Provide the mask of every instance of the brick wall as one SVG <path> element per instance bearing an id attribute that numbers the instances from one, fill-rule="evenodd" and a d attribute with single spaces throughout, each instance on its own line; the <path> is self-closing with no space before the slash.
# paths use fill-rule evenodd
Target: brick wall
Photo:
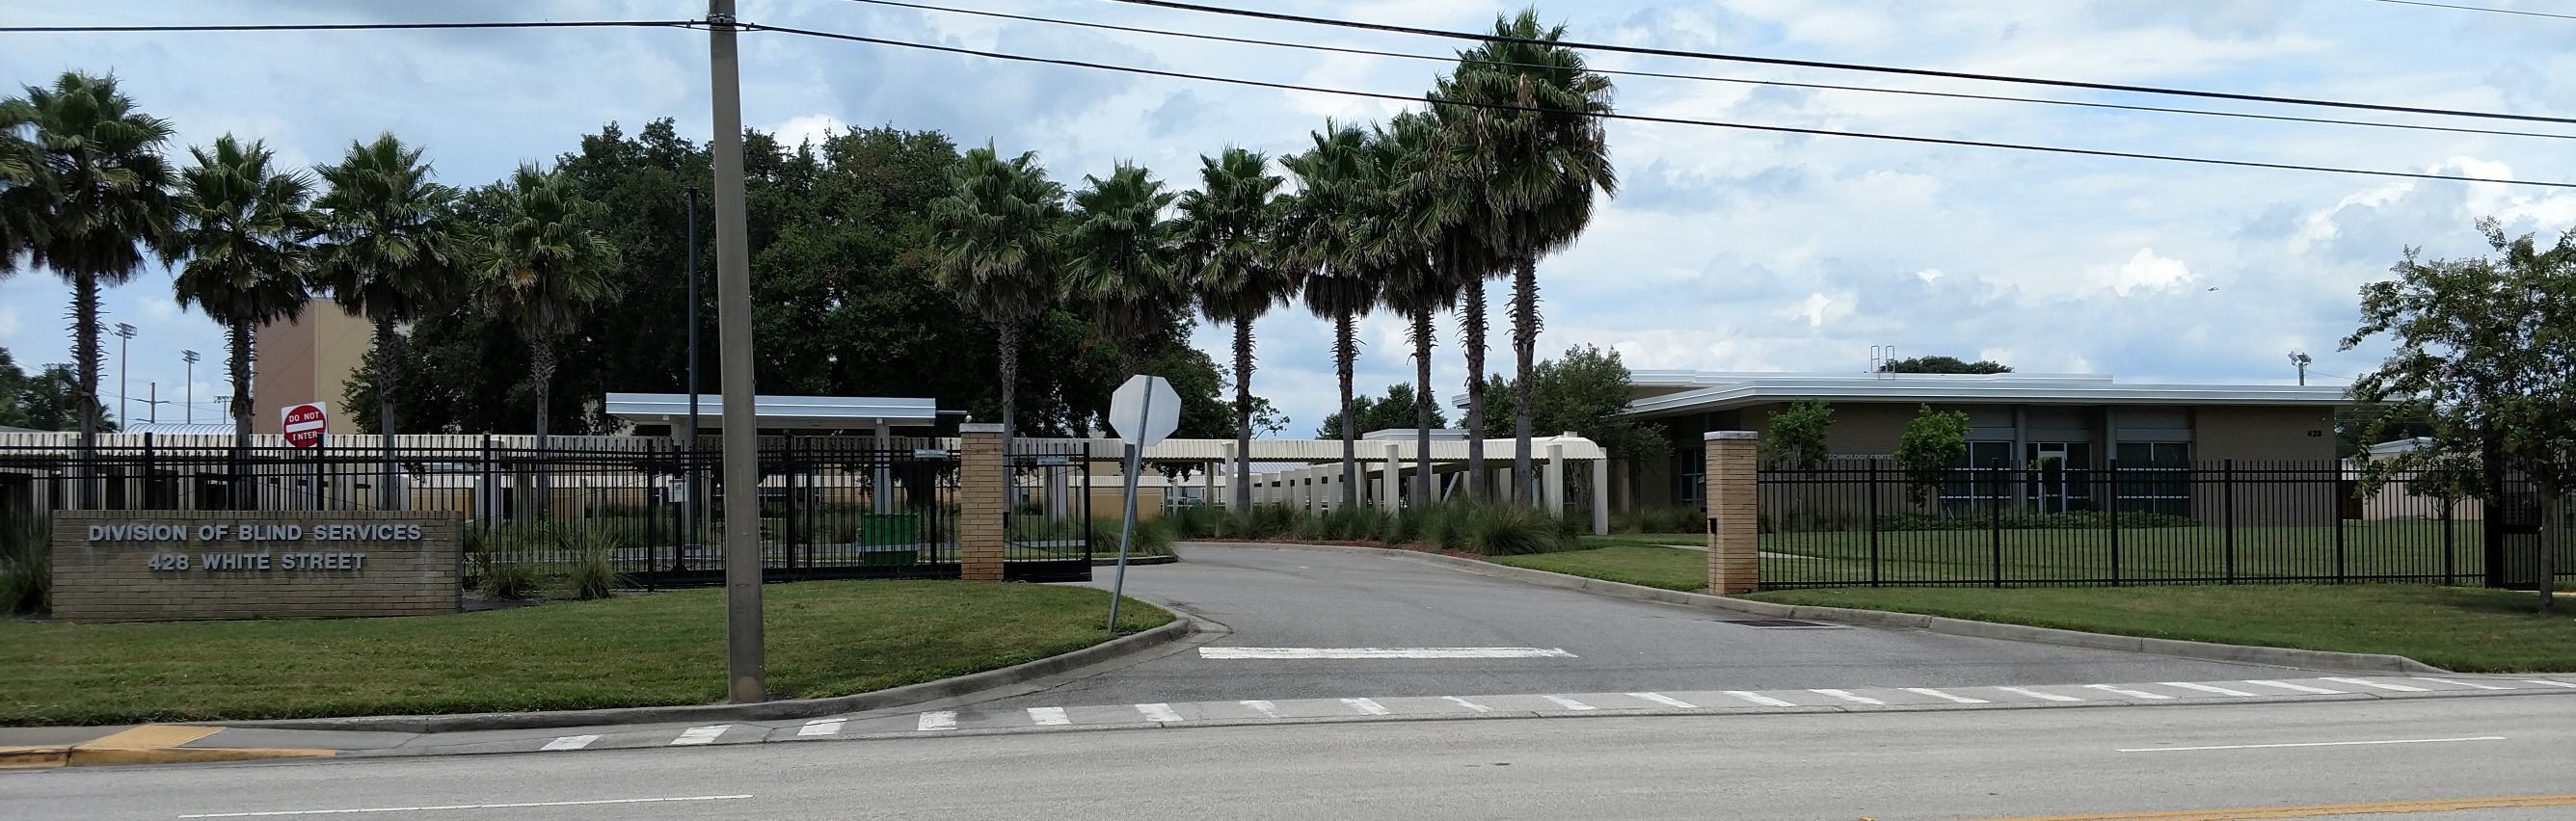
<path id="1" fill-rule="evenodd" d="M 458 608 L 461 518 L 409 512 L 333 511 L 251 513 L 212 511 L 64 511 L 53 514 L 53 614 L 70 621 L 192 620 L 407 615 L 455 612 Z M 419 539 L 317 539 L 316 528 L 344 525 L 397 525 L 418 527 Z M 111 533 L 96 541 L 89 539 L 92 527 L 157 526 L 183 528 L 184 540 Z M 235 533 L 243 525 L 299 527 L 302 539 L 243 541 Z M 208 554 L 252 556 L 235 567 L 207 568 Z M 223 536 L 211 541 L 200 538 L 210 526 L 225 528 Z M 166 560 L 155 567 L 155 557 L 184 556 L 185 570 Z M 256 559 L 266 556 L 265 570 Z"/>

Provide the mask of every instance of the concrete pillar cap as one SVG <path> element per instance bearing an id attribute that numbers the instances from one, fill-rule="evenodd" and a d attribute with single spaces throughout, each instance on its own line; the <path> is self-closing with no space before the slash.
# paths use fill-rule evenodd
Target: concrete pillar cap
<path id="1" fill-rule="evenodd" d="M 1004 426 L 999 423 L 962 423 L 959 429 L 962 434 L 986 433 L 993 434 L 999 434 L 1003 432 Z"/>
<path id="2" fill-rule="evenodd" d="M 1754 440 L 1758 438 L 1758 434 L 1751 431 L 1709 431 L 1704 434 L 1704 441 L 1737 440 Z"/>

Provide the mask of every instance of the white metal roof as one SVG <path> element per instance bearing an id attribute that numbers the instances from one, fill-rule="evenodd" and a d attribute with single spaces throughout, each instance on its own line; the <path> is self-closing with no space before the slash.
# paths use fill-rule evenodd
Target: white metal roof
<path id="1" fill-rule="evenodd" d="M 759 395 L 752 400 L 758 427 L 777 429 L 841 429 L 927 426 L 935 423 L 938 412 L 934 398 L 780 396 Z M 608 393 L 605 398 L 605 413 L 632 424 L 685 425 L 689 414 L 688 394 Z M 699 395 L 699 421 L 702 430 L 722 427 L 723 396 L 712 394 Z"/>
<path id="2" fill-rule="evenodd" d="M 1627 412 L 1643 416 L 1722 410 L 1749 405 L 1812 399 L 1858 402 L 1946 402 L 2055 404 L 2349 405 L 2341 386 L 2210 384 L 2117 384 L 2110 375 L 2020 374 L 1757 374 L 1681 371 L 1638 371 L 1631 378 L 1638 387 L 1681 390 L 1639 398 L 1630 404 Z"/>

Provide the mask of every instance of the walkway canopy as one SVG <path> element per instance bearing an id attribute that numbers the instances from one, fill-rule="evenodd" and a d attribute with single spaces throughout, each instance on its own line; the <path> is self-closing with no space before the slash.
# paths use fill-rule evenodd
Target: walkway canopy
<path id="1" fill-rule="evenodd" d="M 785 430 L 888 430 L 894 428 L 935 426 L 939 412 L 933 398 L 782 396 L 759 395 L 752 399 L 757 428 Z M 604 402 L 606 414 L 632 425 L 662 425 L 677 431 L 685 427 L 689 414 L 688 394 L 608 393 Z M 699 395 L 699 422 L 701 429 L 721 429 L 724 397 L 714 394 Z"/>

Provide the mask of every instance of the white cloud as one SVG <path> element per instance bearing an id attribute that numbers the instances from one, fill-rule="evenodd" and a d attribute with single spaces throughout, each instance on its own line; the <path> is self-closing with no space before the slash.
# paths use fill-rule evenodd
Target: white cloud
<path id="1" fill-rule="evenodd" d="M 809 114 L 792 118 L 771 128 L 782 145 L 794 146 L 809 142 L 819 146 L 829 138 L 844 132 L 849 127 L 838 118 L 827 114 Z"/>
<path id="2" fill-rule="evenodd" d="M 1946 274 L 1938 268 L 1926 268 L 1916 272 L 1915 276 L 1923 282 L 1927 284 L 1935 283 Z"/>
<path id="3" fill-rule="evenodd" d="M 2139 289 L 2155 290 L 2173 288 L 2188 284 L 2193 281 L 2193 276 L 2186 264 L 2178 260 L 2157 255 L 2152 248 L 2141 248 L 2128 261 L 2117 266 L 2097 266 L 2090 271 L 2093 279 L 2123 297 Z"/>

